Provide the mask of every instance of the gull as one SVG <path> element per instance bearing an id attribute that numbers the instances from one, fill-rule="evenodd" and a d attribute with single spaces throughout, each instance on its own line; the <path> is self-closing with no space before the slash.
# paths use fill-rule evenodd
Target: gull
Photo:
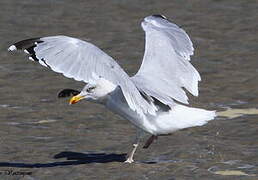
<path id="1" fill-rule="evenodd" d="M 104 105 L 108 109 L 113 112 L 130 121 L 136 128 L 136 136 L 133 144 L 133 148 L 125 162 L 130 163 L 134 162 L 133 156 L 138 146 L 143 134 L 148 133 L 150 137 L 145 144 L 143 148 L 147 148 L 158 136 L 170 134 L 178 130 L 191 127 L 204 125 L 209 121 L 215 118 L 217 112 L 187 106 L 188 100 L 185 90 L 198 97 L 198 83 L 201 79 L 200 75 L 190 62 L 190 57 L 194 51 L 193 45 L 187 33 L 181 28 L 167 19 L 164 15 L 152 15 L 144 18 L 141 24 L 142 28 L 145 32 L 145 50 L 141 66 L 137 73 L 131 77 L 125 72 L 115 60 L 93 44 L 76 38 L 61 35 L 28 39 L 20 41 L 12 45 L 8 49 L 9 51 L 22 50 L 29 55 L 29 59 L 37 62 L 44 66 L 69 78 L 85 82 L 86 84 L 81 91 L 70 89 L 65 89 L 59 93 L 59 97 L 73 96 L 70 100 L 70 104 L 74 104 L 81 100 L 86 100 Z"/>

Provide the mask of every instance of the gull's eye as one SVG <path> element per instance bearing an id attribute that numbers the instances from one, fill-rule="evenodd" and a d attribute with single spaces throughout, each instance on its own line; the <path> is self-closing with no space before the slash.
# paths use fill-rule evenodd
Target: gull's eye
<path id="1" fill-rule="evenodd" d="M 90 93 L 96 88 L 94 87 L 90 87 L 85 90 L 89 93 Z"/>

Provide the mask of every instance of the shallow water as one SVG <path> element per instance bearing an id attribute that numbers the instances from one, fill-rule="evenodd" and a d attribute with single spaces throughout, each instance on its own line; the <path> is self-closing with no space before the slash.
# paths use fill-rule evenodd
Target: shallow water
<path id="1" fill-rule="evenodd" d="M 144 0 L 139 2 L 135 0 L 85 1 L 73 1 L 69 0 L 59 1 L 48 0 L 44 1 L 28 1 L 1 0 L 0 5 L 0 43 L 0 91 L 1 95 L 0 108 L 0 179 L 135 179 L 258 179 L 258 122 L 256 113 L 245 113 L 245 109 L 257 108 L 258 104 L 258 56 L 257 52 L 258 46 L 258 1 L 229 0 L 183 1 L 150 1 Z M 135 73 L 140 65 L 144 47 L 144 34 L 140 27 L 140 22 L 146 15 L 162 13 L 181 26 L 187 31 L 194 43 L 196 50 L 192 62 L 199 71 L 202 77 L 200 85 L 200 98 L 190 98 L 193 106 L 224 111 L 229 108 L 236 109 L 242 109 L 241 116 L 231 117 L 219 117 L 205 126 L 179 131 L 170 136 L 162 136 L 146 150 L 139 148 L 135 157 L 137 163 L 131 164 L 123 164 L 124 154 L 129 150 L 135 131 L 130 123 L 109 112 L 102 106 L 86 102 L 82 102 L 70 107 L 67 100 L 59 100 L 56 96 L 57 92 L 64 88 L 71 88 L 80 89 L 84 84 L 64 77 L 25 59 L 21 54 L 11 54 L 6 51 L 9 45 L 16 41 L 26 38 L 61 34 L 73 36 L 87 40 L 95 44 L 112 56 L 116 58 L 129 74 Z M 18 172 L 31 172 L 30 176 L 8 175 L 7 171 Z"/>

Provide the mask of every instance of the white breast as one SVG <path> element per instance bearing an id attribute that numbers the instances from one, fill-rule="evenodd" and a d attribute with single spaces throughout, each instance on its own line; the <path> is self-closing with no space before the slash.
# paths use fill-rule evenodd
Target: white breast
<path id="1" fill-rule="evenodd" d="M 147 119 L 147 115 L 145 118 L 141 117 L 134 111 L 130 109 L 119 87 L 109 94 L 106 100 L 106 104 L 105 104 L 108 109 L 117 114 L 128 120 L 136 126 L 142 129 L 147 132 L 152 133 L 150 134 L 155 134 L 156 128 L 156 127 L 149 121 L 155 117 L 148 117 Z"/>

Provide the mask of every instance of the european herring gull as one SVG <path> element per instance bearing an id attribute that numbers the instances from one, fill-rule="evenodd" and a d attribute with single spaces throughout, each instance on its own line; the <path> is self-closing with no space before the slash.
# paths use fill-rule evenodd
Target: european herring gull
<path id="1" fill-rule="evenodd" d="M 71 105 L 83 99 L 102 104 L 113 112 L 118 114 L 128 120 L 136 126 L 137 131 L 135 140 L 133 144 L 133 149 L 128 155 L 126 162 L 130 163 L 134 162 L 133 157 L 143 133 L 147 131 L 151 136 L 143 147 L 147 148 L 157 136 L 169 134 L 180 129 L 196 126 L 201 126 L 205 124 L 216 116 L 215 111 L 210 111 L 202 109 L 189 107 L 182 104 L 188 104 L 188 99 L 185 90 L 189 91 L 193 96 L 198 96 L 198 83 L 201 79 L 199 72 L 190 64 L 190 57 L 194 51 L 193 45 L 189 37 L 185 31 L 170 21 L 164 15 L 154 15 L 143 18 L 145 19 L 140 24 L 145 32 L 145 50 L 141 66 L 137 73 L 133 76 L 129 77 L 116 61 L 93 44 L 79 39 L 66 36 L 53 36 L 28 39 L 15 43 L 9 47 L 8 51 L 22 50 L 29 55 L 29 59 L 37 62 L 44 66 L 69 78 L 72 78 L 78 81 L 84 81 L 87 85 L 80 91 L 65 89 L 58 96 L 63 96 L 74 95 L 70 100 Z"/>

